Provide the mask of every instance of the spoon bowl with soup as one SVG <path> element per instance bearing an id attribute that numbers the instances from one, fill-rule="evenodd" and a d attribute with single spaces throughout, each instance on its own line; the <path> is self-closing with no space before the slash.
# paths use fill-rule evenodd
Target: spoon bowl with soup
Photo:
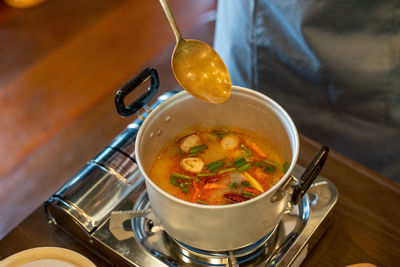
<path id="1" fill-rule="evenodd" d="M 229 98 L 231 90 L 231 80 L 227 69 L 223 61 L 218 54 L 212 47 L 201 41 L 190 39 L 183 39 L 181 34 L 171 13 L 166 0 L 159 0 L 162 6 L 176 38 L 176 45 L 171 60 L 171 64 L 174 75 L 179 84 L 190 94 L 203 101 L 216 104 L 225 102 Z"/>

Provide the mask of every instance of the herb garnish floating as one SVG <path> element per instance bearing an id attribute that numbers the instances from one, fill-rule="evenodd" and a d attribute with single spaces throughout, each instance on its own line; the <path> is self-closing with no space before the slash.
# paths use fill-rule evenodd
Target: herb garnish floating
<path id="1" fill-rule="evenodd" d="M 243 157 L 239 157 L 241 158 L 235 158 L 234 161 L 234 165 L 237 169 L 238 168 L 246 164 L 247 164 L 247 162 L 245 158 Z"/>
<path id="2" fill-rule="evenodd" d="M 237 188 L 238 184 L 235 182 L 234 182 L 229 186 L 232 190 L 233 189 Z"/>
<path id="3" fill-rule="evenodd" d="M 249 163 L 247 163 L 243 165 L 236 169 L 240 172 L 243 172 L 249 169 L 251 166 Z"/>
<path id="4" fill-rule="evenodd" d="M 180 187 L 182 191 L 186 193 L 187 191 L 188 193 L 188 190 L 185 184 L 186 183 L 180 183 Z"/>
<path id="5" fill-rule="evenodd" d="M 287 172 L 289 168 L 289 164 L 286 162 L 282 164 L 282 169 L 283 173 L 286 173 Z"/>
<path id="6" fill-rule="evenodd" d="M 177 173 L 173 173 L 171 177 L 183 179 L 189 180 L 192 179 L 192 178 L 186 175 Z"/>
<path id="7" fill-rule="evenodd" d="M 191 177 L 183 174 L 177 173 L 173 173 L 170 178 L 170 182 L 175 186 L 179 185 L 178 184 L 178 183 L 177 179 L 181 179 L 190 180 L 194 179 L 194 180 L 198 181 L 198 178 L 196 177 Z M 189 184 L 191 184 L 190 182 Z"/>
<path id="8" fill-rule="evenodd" d="M 228 168 L 226 169 L 220 170 L 218 173 L 218 174 L 222 174 L 228 172 L 234 171 L 237 169 L 235 168 Z"/>
<path id="9" fill-rule="evenodd" d="M 217 174 L 213 172 L 214 173 L 198 173 L 197 176 L 200 177 L 205 177 L 214 176 Z"/>
<path id="10" fill-rule="evenodd" d="M 177 186 L 178 186 L 178 183 L 175 177 L 171 176 L 170 181 L 172 185 Z"/>
<path id="11" fill-rule="evenodd" d="M 185 182 L 181 182 L 183 183 L 180 183 L 180 187 L 183 192 L 186 193 L 188 192 L 188 190 L 186 186 L 188 185 L 192 185 L 192 183 Z"/>
<path id="12" fill-rule="evenodd" d="M 197 203 L 206 205 L 209 204 L 205 201 L 199 199 L 198 198 Z"/>
<path id="13" fill-rule="evenodd" d="M 211 132 L 218 137 L 220 139 L 221 139 L 225 136 L 229 134 L 229 132 L 222 131 L 218 131 L 215 130 Z"/>
<path id="14" fill-rule="evenodd" d="M 243 196 L 252 198 L 258 195 L 255 195 L 257 194 L 247 191 L 243 191 L 242 194 Z"/>
<path id="15" fill-rule="evenodd" d="M 250 186 L 250 182 L 246 180 L 244 181 L 242 181 L 241 184 L 246 187 L 249 187 Z"/>
<path id="16" fill-rule="evenodd" d="M 260 161 L 257 162 L 256 163 L 255 161 L 254 166 L 260 167 L 264 167 L 265 165 L 266 164 Z"/>
<path id="17" fill-rule="evenodd" d="M 248 150 L 248 148 L 243 144 L 241 144 L 240 147 L 243 152 L 248 156 L 251 157 L 252 156 L 252 152 Z"/>
<path id="18" fill-rule="evenodd" d="M 278 163 L 265 159 L 264 162 L 270 165 L 276 166 L 280 165 Z"/>
<path id="19" fill-rule="evenodd" d="M 276 168 L 275 166 L 268 166 L 263 170 L 268 173 L 275 172 Z"/>
<path id="20" fill-rule="evenodd" d="M 204 150 L 208 148 L 206 144 L 202 144 L 202 145 L 195 146 L 190 148 L 190 152 L 189 156 L 193 156 L 198 154 Z"/>
<path id="21" fill-rule="evenodd" d="M 234 165 L 237 169 L 240 173 L 241 172 L 245 171 L 251 167 L 250 163 L 247 163 L 246 159 L 243 156 L 239 158 L 235 158 L 234 161 Z"/>
<path id="22" fill-rule="evenodd" d="M 213 172 L 220 168 L 224 165 L 223 160 L 219 160 L 214 162 L 213 162 L 207 165 L 206 168 L 211 172 Z"/>

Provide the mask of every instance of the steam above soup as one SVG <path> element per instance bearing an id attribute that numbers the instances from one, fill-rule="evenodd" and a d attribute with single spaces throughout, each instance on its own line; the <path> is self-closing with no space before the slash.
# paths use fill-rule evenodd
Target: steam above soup
<path id="1" fill-rule="evenodd" d="M 266 191 L 279 181 L 287 170 L 288 166 L 279 153 L 267 139 L 240 129 L 231 130 L 211 129 L 203 129 L 182 138 L 178 138 L 163 148 L 154 162 L 150 173 L 150 177 L 156 185 L 168 193 L 182 200 L 205 205 L 223 205 L 241 202 L 255 197 Z"/>

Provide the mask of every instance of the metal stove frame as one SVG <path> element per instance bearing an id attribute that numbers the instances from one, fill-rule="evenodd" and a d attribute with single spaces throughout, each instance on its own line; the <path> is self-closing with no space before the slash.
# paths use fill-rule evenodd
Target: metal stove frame
<path id="1" fill-rule="evenodd" d="M 197 263 L 181 253 L 171 251 L 171 244 L 163 229 L 155 223 L 152 224 L 150 237 L 145 237 L 136 230 L 132 232 L 132 226 L 139 225 L 143 228 L 145 217 L 133 219 L 131 224 L 130 214 L 126 214 L 126 217 L 119 215 L 117 219 L 109 217 L 104 223 L 89 233 L 81 228 L 77 223 L 64 215 L 58 214 L 51 214 L 58 219 L 50 221 L 55 224 L 86 244 L 96 253 L 112 265 L 121 266 L 243 266 L 299 266 L 325 232 L 332 220 L 332 211 L 337 200 L 338 196 L 336 188 L 333 183 L 323 177 L 319 176 L 298 205 L 288 207 L 281 222 L 277 227 L 273 242 L 259 251 L 256 260 L 243 263 L 231 256 L 220 258 L 212 265 L 213 260 L 206 265 Z M 117 205 L 114 210 L 128 210 L 135 206 L 139 209 L 147 209 L 150 203 L 138 204 L 138 200 L 142 199 L 145 191 L 144 178 L 140 177 L 135 190 Z M 304 168 L 297 165 L 293 174 L 297 175 L 303 172 Z M 58 199 L 49 199 L 50 203 Z M 150 219 L 154 219 L 149 215 Z"/>

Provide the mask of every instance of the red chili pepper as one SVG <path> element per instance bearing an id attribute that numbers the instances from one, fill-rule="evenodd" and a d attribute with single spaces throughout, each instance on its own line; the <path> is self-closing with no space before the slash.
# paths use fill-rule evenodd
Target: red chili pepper
<path id="1" fill-rule="evenodd" d="M 217 176 L 209 177 L 208 178 L 204 180 L 204 184 L 214 183 L 219 181 L 222 177 L 221 175 Z"/>
<path id="2" fill-rule="evenodd" d="M 198 185 L 196 181 L 194 180 L 192 181 L 193 185 L 192 200 L 193 203 L 197 203 L 197 200 L 200 194 L 200 190 Z"/>
<path id="3" fill-rule="evenodd" d="M 228 186 L 216 183 L 209 183 L 205 185 L 204 184 L 203 189 L 207 190 L 220 189 L 224 189 Z"/>
<path id="4" fill-rule="evenodd" d="M 215 193 L 215 191 L 213 190 L 203 190 L 205 191 L 201 191 L 201 193 L 199 199 L 204 200 L 208 200 L 209 197 Z"/>
<path id="5" fill-rule="evenodd" d="M 244 196 L 232 193 L 226 193 L 228 194 L 224 194 L 224 198 L 229 201 L 235 203 L 237 203 L 245 201 L 251 199 L 248 197 L 244 197 Z"/>

